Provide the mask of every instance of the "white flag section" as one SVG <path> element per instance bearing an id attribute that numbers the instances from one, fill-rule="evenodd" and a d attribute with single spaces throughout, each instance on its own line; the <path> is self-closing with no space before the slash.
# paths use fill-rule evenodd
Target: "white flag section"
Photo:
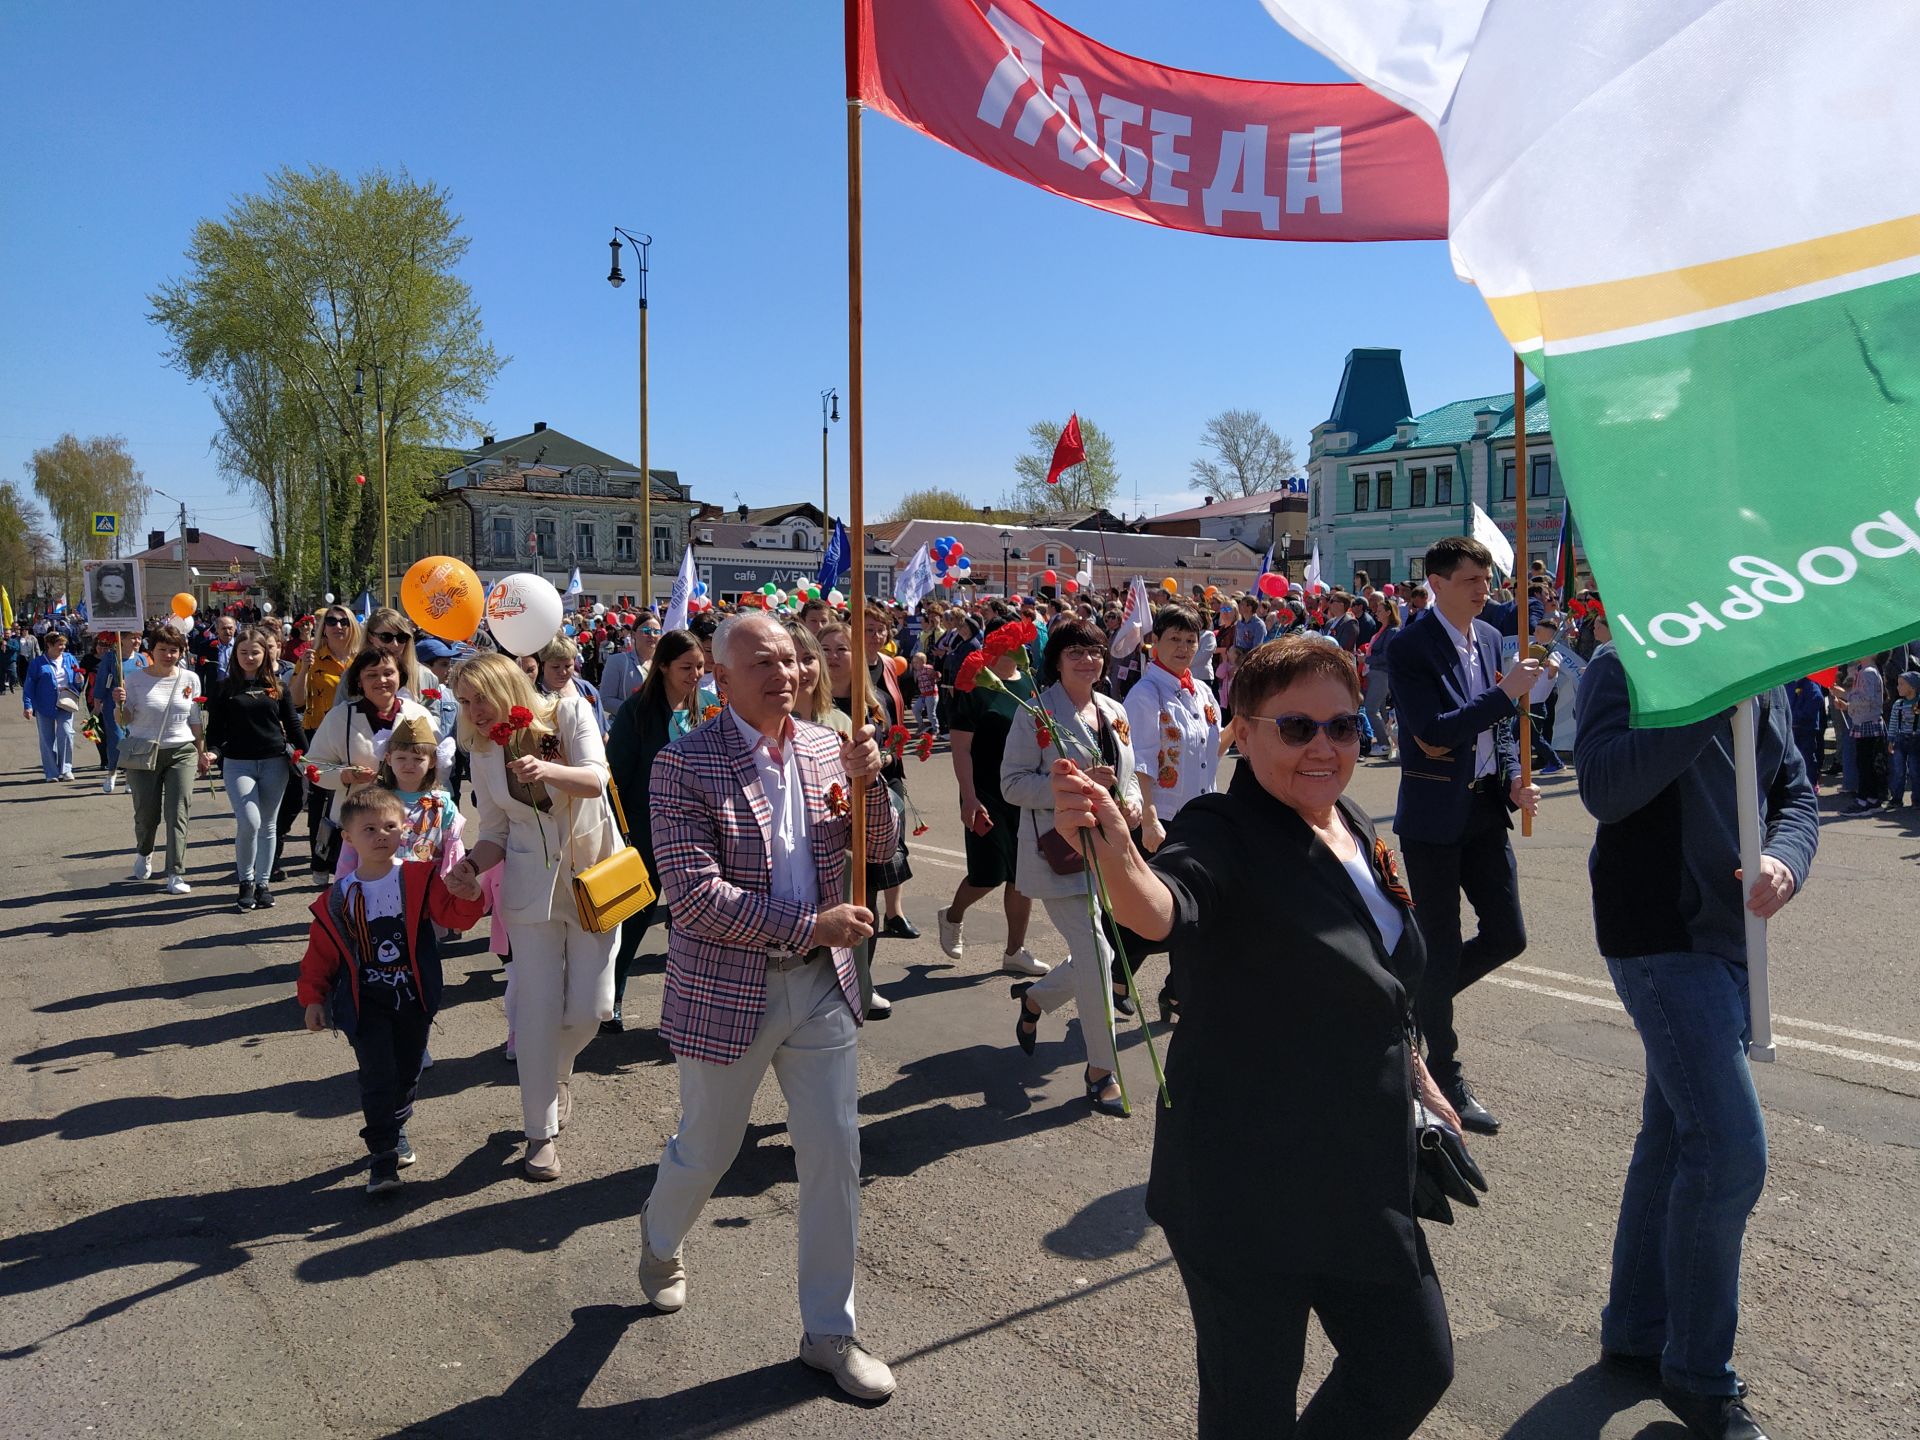
<path id="1" fill-rule="evenodd" d="M 1310 558 L 1304 570 L 1303 577 L 1305 584 L 1310 587 L 1322 583 L 1322 571 L 1319 548 L 1316 540 L 1313 546 Z"/>
<path id="2" fill-rule="evenodd" d="M 928 545 L 923 544 L 915 553 L 895 587 L 895 599 L 901 606 L 910 611 L 935 589 L 936 577 L 932 566 Z"/>
<path id="3" fill-rule="evenodd" d="M 575 566 L 572 571 L 567 585 L 563 593 L 563 598 L 571 599 L 583 593 L 583 585 L 579 568 Z"/>
<path id="4" fill-rule="evenodd" d="M 696 580 L 693 546 L 689 545 L 684 554 L 682 563 L 672 588 L 663 625 L 664 630 L 682 629 L 686 627 L 688 616 L 688 607 Z"/>
<path id="5" fill-rule="evenodd" d="M 1110 652 L 1116 659 L 1130 654 L 1140 646 L 1152 628 L 1152 609 L 1148 590 L 1142 577 L 1136 575 L 1130 582 L 1127 607 L 1121 624 L 1115 632 L 1110 643 Z"/>
<path id="6" fill-rule="evenodd" d="M 1471 508 L 1471 538 L 1481 542 L 1491 552 L 1495 568 L 1501 575 L 1509 578 L 1514 575 L 1515 553 L 1512 545 L 1487 513 L 1476 503 Z"/>

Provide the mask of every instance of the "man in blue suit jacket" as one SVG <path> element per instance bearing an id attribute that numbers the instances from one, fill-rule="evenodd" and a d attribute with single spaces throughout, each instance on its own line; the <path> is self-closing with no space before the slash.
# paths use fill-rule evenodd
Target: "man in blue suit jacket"
<path id="1" fill-rule="evenodd" d="M 1521 660 L 1503 677 L 1498 673 L 1499 633 L 1477 617 L 1487 602 L 1493 560 L 1483 544 L 1463 536 L 1438 540 L 1426 554 L 1426 579 L 1435 604 L 1405 627 L 1388 654 L 1389 680 L 1402 735 L 1401 779 L 1395 824 L 1428 957 L 1414 1011 L 1427 1043 L 1429 1070 L 1470 1130 L 1495 1133 L 1500 1123 L 1476 1098 L 1462 1071 L 1453 1019 L 1454 995 L 1524 951 L 1526 941 L 1510 835 L 1512 809 L 1537 807 L 1538 789 L 1523 784 L 1512 720 L 1544 670 L 1540 660 Z M 1463 891 L 1477 913 L 1478 933 L 1462 943 L 1460 908 Z"/>

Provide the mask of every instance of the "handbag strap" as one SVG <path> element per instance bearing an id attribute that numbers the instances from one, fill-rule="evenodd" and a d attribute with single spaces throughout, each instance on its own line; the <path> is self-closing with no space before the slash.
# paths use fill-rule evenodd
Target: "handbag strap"
<path id="1" fill-rule="evenodd" d="M 623 836 L 629 833 L 629 829 L 623 806 L 621 802 L 617 785 L 609 774 L 606 787 L 606 793 L 612 806 L 619 830 Z"/>
<path id="2" fill-rule="evenodd" d="M 158 746 L 159 737 L 163 733 L 169 718 L 171 706 L 176 695 L 184 670 L 180 663 L 176 662 L 173 684 L 160 711 L 160 719 L 153 737 L 129 737 L 150 740 Z M 121 682 L 124 684 L 124 675 Z"/>

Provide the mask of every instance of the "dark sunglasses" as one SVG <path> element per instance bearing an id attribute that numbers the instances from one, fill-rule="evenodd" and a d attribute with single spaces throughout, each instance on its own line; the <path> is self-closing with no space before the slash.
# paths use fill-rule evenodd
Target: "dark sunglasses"
<path id="1" fill-rule="evenodd" d="M 352 622 L 350 618 L 330 615 L 325 618 L 322 623 L 327 628 L 350 628 Z"/>
<path id="2" fill-rule="evenodd" d="M 1282 740 L 1291 747 L 1303 747 L 1310 743 L 1316 733 L 1324 731 L 1329 741 L 1340 746 L 1357 744 L 1361 731 L 1361 716 L 1350 713 L 1335 716 L 1321 722 L 1302 714 L 1285 714 L 1274 716 L 1246 715 L 1249 721 L 1273 724 Z"/>
<path id="3" fill-rule="evenodd" d="M 405 632 L 380 631 L 371 633 L 371 638 L 382 643 L 397 645 L 409 642 L 413 639 L 412 634 Z"/>

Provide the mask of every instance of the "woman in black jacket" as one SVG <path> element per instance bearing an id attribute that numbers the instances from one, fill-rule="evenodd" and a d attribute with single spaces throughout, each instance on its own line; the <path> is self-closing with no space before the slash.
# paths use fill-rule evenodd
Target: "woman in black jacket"
<path id="1" fill-rule="evenodd" d="M 1343 797 L 1358 755 L 1360 691 L 1352 657 L 1312 636 L 1287 637 L 1255 649 L 1235 675 L 1235 736 L 1242 758 L 1227 792 L 1201 796 L 1184 807 L 1151 860 L 1136 853 L 1116 802 L 1068 761 L 1055 761 L 1056 829 L 1091 834 L 1119 923 L 1153 940 L 1168 939 L 1182 1010 L 1166 1064 L 1170 1107 L 1159 1112 L 1146 1209 L 1165 1231 L 1188 1292 L 1197 1338 L 1202 1440 L 1258 1435 L 1389 1440 L 1411 1436 L 1452 1380 L 1451 1339 L 1439 1286 L 1415 1216 L 1414 1098 L 1458 1129 L 1413 1046 L 1410 1003 L 1426 954 L 1391 856 L 1360 807 Z M 1317 1314 L 1339 1358 L 1298 1419 L 1294 1418 L 1308 1313 Z"/>
<path id="2" fill-rule="evenodd" d="M 243 912 L 275 904 L 269 882 L 274 865 L 280 805 L 293 774 L 293 751 L 305 749 L 306 738 L 288 688 L 271 659 L 269 637 L 262 629 L 252 626 L 237 636 L 228 679 L 218 683 L 208 703 L 207 746 L 221 757 L 223 781 L 236 819 L 237 908 Z"/>

